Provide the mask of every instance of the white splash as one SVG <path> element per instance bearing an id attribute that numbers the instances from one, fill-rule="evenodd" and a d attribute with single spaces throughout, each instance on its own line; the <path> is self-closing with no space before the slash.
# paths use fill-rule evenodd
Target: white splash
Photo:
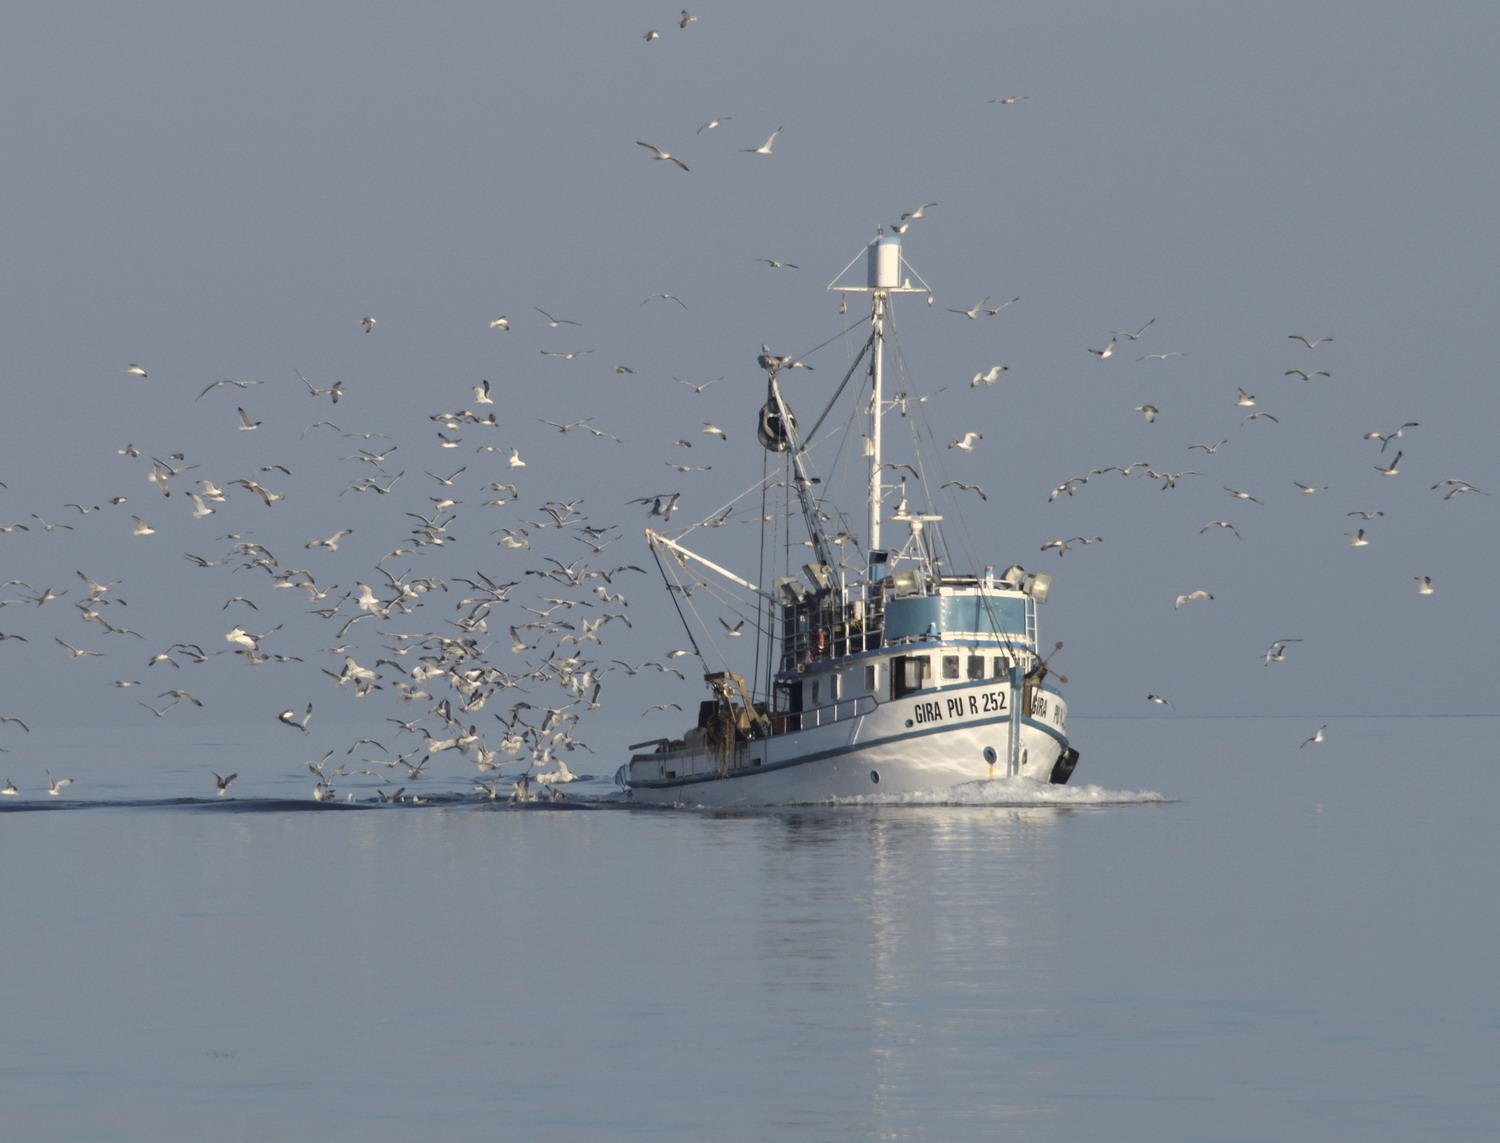
<path id="1" fill-rule="evenodd" d="M 947 805 L 1013 807 L 1075 807 L 1165 804 L 1175 800 L 1157 792 L 1113 790 L 1095 785 L 1056 785 L 1022 778 L 970 782 L 946 788 L 900 794 L 876 794 L 837 799 L 832 804 L 845 805 Z"/>

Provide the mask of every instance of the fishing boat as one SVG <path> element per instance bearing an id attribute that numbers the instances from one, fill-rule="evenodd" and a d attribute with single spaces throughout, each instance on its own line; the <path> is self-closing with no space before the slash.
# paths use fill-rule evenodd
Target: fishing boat
<path id="1" fill-rule="evenodd" d="M 910 454 L 887 460 L 885 421 L 893 417 L 912 428 L 922 411 L 907 387 L 887 396 L 887 342 L 894 342 L 893 297 L 932 292 L 903 258 L 900 236 L 880 233 L 863 252 L 865 284 L 845 284 L 860 255 L 828 286 L 841 294 L 869 295 L 868 327 L 842 383 L 805 433 L 787 400 L 788 378 L 805 363 L 763 347 L 758 359 L 768 385 L 756 432 L 770 462 L 760 483 L 761 573 L 753 580 L 694 550 L 728 511 L 669 534 L 648 527 L 646 537 L 702 667 L 708 693 L 686 733 L 635 744 L 614 778 L 633 802 L 717 807 L 820 803 L 885 795 L 960 796 L 961 787 L 1000 780 L 1066 783 L 1079 759 L 1067 733 L 1068 708 L 1038 641 L 1037 609 L 1048 597 L 1052 579 L 1014 564 L 997 573 L 993 564 L 959 571 L 920 458 L 939 451 L 916 432 Z M 820 449 L 841 454 L 843 481 L 865 499 L 862 537 L 833 501 L 833 486 L 815 467 Z M 746 649 L 738 671 L 708 656 L 719 646 Z M 709 624 L 704 613 L 722 604 L 741 616 L 734 625 L 715 611 Z M 768 507 L 778 489 L 787 508 L 779 515 Z M 658 513 L 669 520 L 675 500 Z M 842 426 L 834 411 L 848 405 Z"/>

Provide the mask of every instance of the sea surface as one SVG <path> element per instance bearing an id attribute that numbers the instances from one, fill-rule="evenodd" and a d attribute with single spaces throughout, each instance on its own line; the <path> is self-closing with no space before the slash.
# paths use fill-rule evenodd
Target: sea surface
<path id="1" fill-rule="evenodd" d="M 15 741 L 0 760 L 26 796 L 0 800 L 1 930 L 0 1137 L 16 1141 L 767 1140 L 1473 1140 L 1491 1138 L 1500 1117 L 1500 997 L 1493 823 L 1498 718 L 1161 717 L 1075 720 L 1082 761 L 1067 790 L 1004 785 L 965 792 L 966 805 L 867 804 L 735 813 L 627 808 L 609 800 L 607 782 L 579 782 L 570 801 L 510 807 L 441 776 L 400 783 L 430 796 L 426 805 L 314 804 L 311 774 L 281 760 L 286 742 L 258 731 L 83 728 L 43 747 Z M 219 800 L 210 771 L 242 776 Z M 51 799 L 43 773 L 77 779 Z M 350 778 L 348 789 L 364 800 L 380 782 Z"/>

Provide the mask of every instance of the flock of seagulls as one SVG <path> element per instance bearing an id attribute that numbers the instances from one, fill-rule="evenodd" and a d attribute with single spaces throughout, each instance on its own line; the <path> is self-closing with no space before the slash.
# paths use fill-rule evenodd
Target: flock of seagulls
<path id="1" fill-rule="evenodd" d="M 12 579 L 0 588 L 0 644 L 12 671 L 42 655 L 39 634 L 69 662 L 95 665 L 77 687 L 136 689 L 158 672 L 203 678 L 201 685 L 157 685 L 131 708 L 152 719 L 212 718 L 234 690 L 233 672 L 274 672 L 297 699 L 264 713 L 324 754 L 306 763 L 316 801 L 413 801 L 412 788 L 434 770 L 433 759 L 460 761 L 483 798 L 554 799 L 585 770 L 565 756 L 591 753 L 583 727 L 618 677 L 669 675 L 683 681 L 676 648 L 635 661 L 609 655 L 610 643 L 633 627 L 627 583 L 646 569 L 614 555 L 630 504 L 644 504 L 647 519 L 670 520 L 686 492 L 677 488 L 634 499 L 597 489 L 589 499 L 614 503 L 602 520 L 589 515 L 587 501 L 528 492 L 519 445 L 493 442 L 505 426 L 492 412 L 500 391 L 487 380 L 457 388 L 469 406 L 446 405 L 400 433 L 349 429 L 301 410 L 338 405 L 340 418 L 367 416 L 371 404 L 353 383 L 314 383 L 296 371 L 284 380 L 191 382 L 194 401 L 234 392 L 221 422 L 224 439 L 164 440 L 150 449 L 127 443 L 101 475 L 98 503 L 78 503 L 79 522 L 56 530 L 20 518 L 5 530 L 8 564 L 47 567 L 45 580 Z M 195 579 L 189 595 L 221 600 L 222 627 L 182 631 L 124 624 L 131 598 L 153 583 L 51 567 L 38 537 L 93 536 L 92 552 L 106 551 L 122 517 L 129 543 L 165 546 L 157 561 L 179 555 Z M 382 711 L 388 731 L 346 744 L 328 742 L 317 713 L 352 700 Z M 619 447 L 621 437 L 587 416 L 540 423 L 593 449 Z M 0 714 L 0 760 L 15 752 L 15 738 L 40 729 L 34 716 Z M 304 521 L 339 512 L 349 496 L 383 504 L 383 511 L 308 529 Z M 343 470 L 342 486 L 329 491 L 299 475 L 311 460 Z M 230 436 L 248 441 L 263 456 L 255 466 L 225 459 Z M 586 322 L 535 306 L 539 330 L 575 329 Z M 227 797 L 240 774 L 205 771 L 216 797 Z M 731 434 L 705 420 L 698 449 L 721 446 Z M 719 621 L 725 639 L 741 639 L 748 629 L 745 615 Z M 422 461 L 454 446 L 471 459 L 442 465 Z M 20 771 L 6 776 L 5 797 L 26 796 Z M 712 463 L 668 463 L 680 475 L 710 472 Z M 59 798 L 73 780 L 47 776 L 46 793 Z M 362 335 L 385 332 L 372 316 L 356 323 Z M 714 380 L 684 384 L 701 400 Z M 763 348 L 783 368 L 809 367 Z M 156 376 L 162 399 L 179 384 Z M 681 298 L 664 293 L 653 297 L 687 309 Z M 137 510 L 138 487 L 153 503 Z M 712 523 L 732 522 L 726 509 Z"/>
<path id="2" fill-rule="evenodd" d="M 1204 475 L 1198 472 L 1164 473 L 1145 461 L 1125 466 L 1107 466 L 1068 478 L 1048 493 L 1049 502 L 1075 497 L 1084 486 L 1108 472 L 1160 479 L 1162 491 L 1177 487 L 1178 480 Z M 1230 403 L 1234 408 L 1254 410 L 1240 417 L 1240 430 L 1255 422 L 1281 424 L 1280 418 L 1258 407 L 1258 397 L 1241 386 L 1235 386 Z M 1155 317 L 1134 330 L 1113 330 L 1111 339 L 1101 348 L 1088 348 L 1089 354 L 1102 361 L 1113 356 L 1121 340 L 1140 340 L 1155 323 Z M 1421 425 L 1414 420 L 1404 422 L 1391 429 L 1366 431 L 1361 439 L 1379 443 L 1381 454 Z M 1432 492 L 1440 492 L 1444 500 L 1470 493 L 1488 495 L 1487 491 L 1465 478 L 1447 477 L 1429 486 Z M 1407 453 L 1398 446 L 1393 454 L 1370 466 L 1379 477 L 1399 478 Z M 1295 367 L 1282 370 L 1282 376 L 1310 382 L 1333 379 L 1333 369 Z M 1267 501 L 1260 491 L 1221 485 L 1224 492 L 1238 503 L 1265 508 Z M 1274 640 L 1263 656 L 1266 666 L 1285 662 L 1290 645 L 1303 641 L 1299 637 Z M 1174 596 L 1173 609 L 1178 610 L 1191 603 L 1213 601 L 1214 592 L 1197 586 Z M 1359 526 L 1343 535 L 1352 548 L 1369 548 L 1376 539 L 1374 531 Z M 1210 459 L 1231 443 L 1229 436 L 1207 443 L 1187 444 L 1186 449 Z M 1217 518 L 1201 525 L 1199 535 L 1222 530 L 1243 541 L 1244 536 L 1233 521 Z M 1287 335 L 1307 350 L 1320 350 L 1334 341 L 1333 336 Z M 1310 496 L 1328 493 L 1332 485 L 1291 480 L 1299 495 Z M 1132 406 L 1150 424 L 1157 424 L 1163 409 L 1153 402 Z M 1384 509 L 1352 509 L 1346 515 L 1367 522 L 1386 517 Z M 1412 576 L 1419 595 L 1430 596 L 1436 591 L 1431 575 Z M 1042 550 L 1057 550 L 1060 556 L 1079 540 L 1048 542 Z M 1137 361 L 1156 360 L 1185 356 L 1178 351 L 1138 356 Z M 1146 699 L 1156 705 L 1173 706 L 1166 698 L 1153 692 Z M 1325 725 L 1301 745 L 1324 742 Z"/>
<path id="3" fill-rule="evenodd" d="M 635 662 L 609 657 L 608 642 L 633 626 L 624 585 L 643 568 L 614 560 L 622 511 L 634 507 L 646 522 L 667 524 L 691 496 L 686 486 L 632 497 L 590 493 L 603 516 L 585 515 L 584 502 L 529 488 L 520 444 L 491 441 L 505 431 L 503 387 L 486 380 L 454 386 L 457 407 L 433 410 L 426 425 L 401 426 L 396 437 L 287 414 L 296 401 L 348 424 L 368 407 L 354 382 L 315 382 L 294 371 L 294 379 L 169 380 L 209 406 L 222 402 L 224 435 L 265 450 L 254 471 L 222 466 L 216 442 L 161 441 L 148 451 L 128 442 L 97 497 L 61 506 L 79 513 L 60 524 L 50 506 L 0 523 L 0 543 L 65 542 L 70 534 L 125 535 L 143 544 L 177 544 L 200 528 L 181 557 L 226 616 L 217 630 L 135 631 L 125 623 L 126 594 L 151 585 L 107 582 L 77 570 L 72 580 L 9 581 L 0 591 L 0 628 L 18 611 L 26 621 L 0 633 L 0 651 L 16 670 L 47 648 L 99 689 L 145 686 L 131 674 L 199 674 L 219 685 L 229 671 L 281 672 L 290 697 L 263 712 L 323 755 L 304 762 L 316 801 L 331 802 L 364 796 L 398 803 L 436 767 L 458 759 L 478 795 L 522 801 L 554 796 L 577 775 L 566 759 L 590 752 L 583 724 L 620 677 L 685 674 L 671 663 L 690 652 L 675 648 Z M 387 503 L 379 532 L 335 518 L 292 535 L 280 522 L 294 503 L 301 513 L 327 511 L 284 460 L 292 441 L 340 441 L 319 458 L 346 468 L 338 496 Z M 1069 502 L 1104 475 L 1143 476 L 1167 492 L 1206 473 L 1137 461 L 1066 478 L 1047 493 L 1049 503 Z M 1186 446 L 1206 470 L 1231 442 L 1273 432 L 1283 421 L 1241 386 L 1228 403 L 1239 419 L 1229 438 Z M 314 712 L 358 701 L 382 711 L 382 736 L 328 744 Z M 206 687 L 170 686 L 135 704 L 154 719 L 212 716 Z M 667 464 L 676 480 L 714 470 L 701 450 L 721 448 L 732 435 L 709 419 Z M 562 338 L 586 327 L 589 314 L 568 318 L 533 304 L 534 314 L 489 318 L 487 329 L 510 336 L 530 322 Z M 1413 420 L 1363 437 L 1380 445 L 1375 474 L 1400 480 Z M 1105 369 L 1160 331 L 1155 315 L 1086 350 Z M 542 421 L 562 437 L 609 449 L 622 438 L 588 417 Z M 721 114 L 701 122 L 683 144 L 693 163 L 712 161 L 720 128 L 744 122 Z M 1021 300 L 986 297 L 947 312 L 975 323 L 998 316 Z M 946 443 L 970 467 L 983 462 L 985 433 L 970 428 Z M 760 137 L 746 132 L 737 153 L 774 160 L 785 124 Z M 674 148 L 633 140 L 654 161 L 693 173 L 673 138 L 652 132 Z M 1154 433 L 1170 430 L 1172 409 L 1163 401 L 1131 406 Z M 1343 533 L 1352 547 L 1370 547 L 1383 509 L 1349 511 L 1371 527 Z M 1450 476 L 1430 486 L 1444 500 L 1488 492 L 1468 480 Z M 20 714 L 0 714 L 0 752 L 33 728 Z M 536 346 L 544 359 L 584 364 L 596 348 Z M 813 367 L 762 345 L 758 363 L 768 372 Z M 994 363 L 974 371 L 968 388 L 997 388 L 1010 366 Z M 1080 534 L 1042 544 L 1060 558 L 1104 539 Z M 1215 601 L 1214 591 L 1196 586 L 1175 595 L 1173 610 Z M 1284 663 L 1297 637 L 1274 640 L 1262 655 L 1266 666 Z M 1333 370 L 1293 367 L 1280 374 L 1307 383 L 1333 381 Z M 680 380 L 684 400 L 702 398 L 721 378 Z M 925 201 L 889 227 L 902 234 L 939 205 Z M 641 299 L 673 314 L 689 303 L 664 290 Z M 1259 492 L 1218 484 L 1239 505 L 1267 506 Z M 903 416 L 936 396 L 899 393 L 891 405 Z M 1296 333 L 1286 337 L 1321 355 L 1334 338 Z M 717 618 L 725 640 L 746 634 L 747 617 Z M 1217 518 L 1197 529 L 1246 539 L 1234 521 Z M 362 336 L 391 332 L 368 313 L 351 322 Z M 57 798 L 74 780 L 47 775 L 36 787 Z M 732 508 L 705 525 L 757 521 L 755 514 Z M 989 500 L 981 484 L 951 479 L 941 486 Z M 415 462 L 422 448 L 439 457 L 463 451 L 468 463 Z M 206 772 L 220 798 L 241 775 Z M 1186 356 L 1177 349 L 1141 353 L 1135 360 L 1165 362 Z M 123 372 L 134 381 L 165 381 L 132 361 Z M 1330 485 L 1292 481 L 1300 495 L 1327 493 Z M 770 270 L 798 271 L 798 262 L 762 256 Z M 681 33 L 698 20 L 685 8 L 673 25 Z M 1434 594 L 1432 577 L 1416 575 L 1417 594 Z M 988 101 L 1009 108 L 1029 97 L 1009 94 Z M 9 775 L 0 796 L 25 796 Z M 1175 711 L 1172 701 L 1153 691 L 1146 701 Z M 643 33 L 648 46 L 665 40 L 654 28 Z M 656 703 L 640 713 L 680 708 L 678 703 Z M 1324 742 L 1325 725 L 1301 746 Z"/>

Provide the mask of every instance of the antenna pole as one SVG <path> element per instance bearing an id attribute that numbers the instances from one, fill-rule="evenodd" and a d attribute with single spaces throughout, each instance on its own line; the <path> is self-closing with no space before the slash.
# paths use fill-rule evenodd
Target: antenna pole
<path id="1" fill-rule="evenodd" d="M 892 293 L 926 293 L 931 302 L 932 292 L 925 284 L 914 288 L 902 275 L 903 266 L 900 235 L 886 235 L 882 227 L 866 248 L 867 283 L 864 287 L 841 284 L 841 279 L 854 265 L 853 259 L 828 288 L 843 293 L 869 292 L 872 296 L 871 327 L 871 384 L 870 425 L 867 438 L 870 464 L 868 495 L 868 533 L 867 554 L 881 551 L 882 497 L 883 350 L 885 325 Z"/>
<path id="2" fill-rule="evenodd" d="M 873 293 L 872 312 L 872 339 L 870 429 L 870 471 L 867 551 L 873 552 L 881 549 L 882 495 L 883 344 L 887 293 L 882 289 L 875 289 Z"/>

